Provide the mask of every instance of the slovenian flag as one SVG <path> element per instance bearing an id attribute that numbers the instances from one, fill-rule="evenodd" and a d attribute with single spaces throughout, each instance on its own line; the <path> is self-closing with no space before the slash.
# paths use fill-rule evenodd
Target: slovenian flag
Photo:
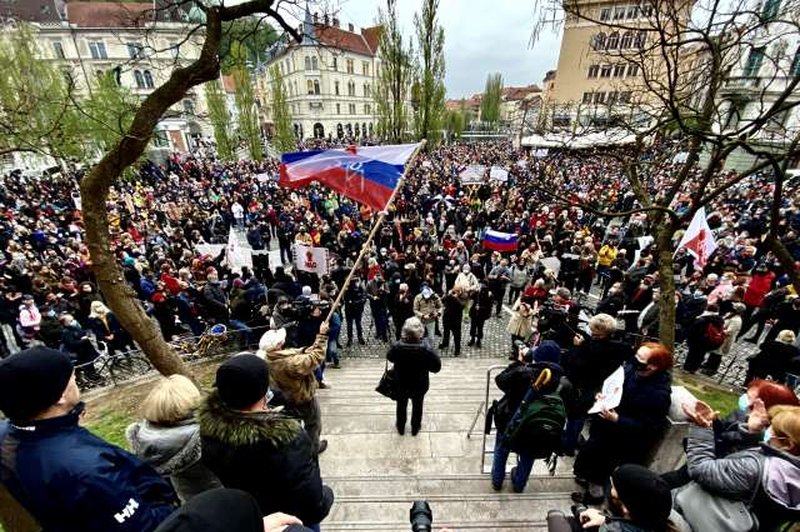
<path id="1" fill-rule="evenodd" d="M 361 147 L 351 146 L 344 149 L 334 149 L 286 153 L 281 156 L 279 185 L 290 188 L 303 188 L 313 181 L 317 181 L 349 198 L 366 205 L 377 211 L 385 210 L 410 158 L 416 151 L 418 144 Z"/>
<path id="2" fill-rule="evenodd" d="M 483 247 L 490 250 L 502 252 L 515 252 L 517 249 L 517 235 L 513 233 L 504 233 L 490 229 L 485 232 L 483 243 Z"/>

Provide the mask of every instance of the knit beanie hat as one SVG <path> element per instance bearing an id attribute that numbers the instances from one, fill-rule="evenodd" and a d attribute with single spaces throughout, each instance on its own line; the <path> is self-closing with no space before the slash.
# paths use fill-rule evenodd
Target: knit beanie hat
<path id="1" fill-rule="evenodd" d="M 560 347 L 555 341 L 549 340 L 544 340 L 533 352 L 533 358 L 535 362 L 548 362 L 558 364 L 560 359 L 561 351 Z"/>
<path id="2" fill-rule="evenodd" d="M 257 356 L 250 353 L 244 353 L 235 356 L 223 363 L 217 370 L 215 384 L 221 399 L 229 407 L 235 409 L 243 409 L 251 406 L 266 395 L 269 387 L 269 373 L 267 363 Z"/>
<path id="3" fill-rule="evenodd" d="M 672 507 L 672 500 L 669 485 L 657 474 L 642 466 L 634 464 L 626 464 L 617 468 L 612 474 L 613 485 L 616 490 L 620 500 L 630 512 L 631 520 L 640 527 L 656 530 L 665 530 Z"/>
<path id="4" fill-rule="evenodd" d="M 68 355 L 48 347 L 34 347 L 20 352 L 0 362 L 0 409 L 11 421 L 28 421 L 56 403 L 62 396 L 73 373 L 73 365 Z"/>
<path id="5" fill-rule="evenodd" d="M 264 526 L 259 507 L 255 499 L 245 492 L 233 489 L 217 488 L 199 494 L 191 499 L 177 511 L 172 514 L 157 528 L 155 532 L 193 532 L 197 531 L 214 532 L 234 531 L 239 532 L 263 532 Z"/>

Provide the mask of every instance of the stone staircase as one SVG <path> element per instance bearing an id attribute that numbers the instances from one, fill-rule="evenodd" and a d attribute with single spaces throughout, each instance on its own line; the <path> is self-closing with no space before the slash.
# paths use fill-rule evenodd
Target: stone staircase
<path id="1" fill-rule="evenodd" d="M 431 388 L 426 397 L 422 431 L 414 438 L 407 427 L 406 435 L 400 436 L 394 428 L 394 403 L 376 393 L 374 389 L 384 369 L 382 359 L 344 359 L 340 370 L 326 370 L 326 380 L 332 387 L 318 392 L 322 409 L 323 435 L 329 442 L 328 450 L 320 457 L 323 479 L 335 492 L 336 500 L 329 516 L 323 523 L 323 530 L 410 531 L 409 512 L 412 501 L 423 499 L 431 503 L 435 531 L 445 527 L 455 530 L 546 530 L 545 517 L 549 509 L 570 510 L 569 493 L 577 488 L 572 480 L 570 463 L 560 463 L 555 476 L 550 476 L 538 462 L 524 494 L 514 494 L 508 480 L 500 493 L 492 490 L 488 473 L 491 463 L 491 452 L 487 454 L 483 473 L 481 467 L 483 415 L 479 417 L 470 439 L 467 434 L 484 400 L 487 369 L 494 365 L 505 365 L 505 359 L 448 359 L 443 360 L 442 372 L 431 376 Z M 490 399 L 499 395 L 492 382 Z M 486 444 L 491 451 L 493 437 Z"/>

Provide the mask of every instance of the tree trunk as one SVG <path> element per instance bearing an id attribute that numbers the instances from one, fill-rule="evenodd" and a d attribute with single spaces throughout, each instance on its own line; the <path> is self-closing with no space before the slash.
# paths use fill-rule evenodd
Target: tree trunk
<path id="1" fill-rule="evenodd" d="M 0 484 L 0 525 L 0 529 L 4 527 L 8 532 L 40 532 L 42 528 L 29 512 L 16 501 L 2 484 Z"/>
<path id="2" fill-rule="evenodd" d="M 658 303 L 659 307 L 659 333 L 660 341 L 670 349 L 674 349 L 675 339 L 676 313 L 676 306 L 674 300 L 675 287 L 674 276 L 674 267 L 672 243 L 673 230 L 672 225 L 668 220 L 661 220 L 656 227 L 656 243 L 658 250 L 658 262 L 659 282 L 661 295 Z"/>
<path id="3" fill-rule="evenodd" d="M 782 242 L 771 233 L 766 238 L 764 243 L 768 250 L 771 250 L 782 264 L 787 268 L 787 272 L 790 278 L 796 292 L 800 295 L 800 271 L 795 266 L 795 261 L 790 252 Z"/>

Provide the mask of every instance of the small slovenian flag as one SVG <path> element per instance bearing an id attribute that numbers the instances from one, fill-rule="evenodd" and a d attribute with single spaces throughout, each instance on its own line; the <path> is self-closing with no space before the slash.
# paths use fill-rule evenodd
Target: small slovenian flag
<path id="1" fill-rule="evenodd" d="M 334 149 L 287 153 L 281 156 L 279 185 L 291 188 L 303 188 L 313 181 L 317 181 L 349 198 L 366 205 L 377 211 L 385 210 L 402 176 L 408 161 L 418 148 L 417 144 L 363 147 L 350 146 L 345 149 Z"/>
<path id="2" fill-rule="evenodd" d="M 504 233 L 490 229 L 485 232 L 483 243 L 483 247 L 490 250 L 502 252 L 513 252 L 517 250 L 517 235 L 513 233 Z"/>

